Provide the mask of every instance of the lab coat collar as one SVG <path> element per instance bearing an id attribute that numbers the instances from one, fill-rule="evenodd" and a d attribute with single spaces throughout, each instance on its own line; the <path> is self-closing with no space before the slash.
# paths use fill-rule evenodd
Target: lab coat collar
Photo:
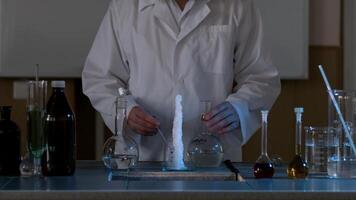
<path id="1" fill-rule="evenodd" d="M 150 6 L 156 5 L 154 4 L 158 1 L 160 0 L 139 0 L 139 4 L 138 5 L 139 11 L 142 11 L 146 8 Z"/>
<path id="2" fill-rule="evenodd" d="M 169 27 L 169 31 L 172 36 L 178 39 L 178 41 L 182 40 L 184 38 L 196 28 L 209 14 L 211 10 L 210 9 L 208 5 L 209 0 L 198 0 L 197 3 L 199 3 L 199 10 L 191 15 L 189 21 L 182 29 L 180 33 L 179 32 L 179 27 L 167 6 L 166 2 L 164 2 L 168 0 L 139 0 L 139 8 L 141 12 L 150 6 L 154 6 L 154 15 L 163 23 L 167 26 Z"/>
<path id="3" fill-rule="evenodd" d="M 179 32 L 179 28 L 177 23 L 168 6 L 166 0 L 153 0 L 151 1 L 155 1 L 154 7 L 153 9 L 154 15 L 167 29 L 167 30 L 172 37 L 175 38 L 176 38 Z"/>
<path id="4" fill-rule="evenodd" d="M 150 6 L 152 6 L 159 2 L 159 1 L 163 2 L 167 0 L 139 0 L 139 10 L 142 11 L 146 8 Z M 210 2 L 210 0 L 200 0 L 201 2 L 206 3 Z"/>
<path id="5" fill-rule="evenodd" d="M 210 14 L 211 10 L 208 4 L 208 2 L 211 0 L 199 0 L 195 2 L 200 4 L 199 5 L 197 5 L 198 7 L 192 9 L 199 9 L 195 12 L 191 12 L 188 16 L 186 23 L 184 23 L 182 28 L 181 32 L 178 37 L 178 41 L 182 40 L 183 39 L 188 35 L 203 22 L 206 17 Z"/>
<path id="6" fill-rule="evenodd" d="M 138 7 L 140 12 L 144 11 L 147 8 L 153 6 L 153 10 L 155 17 L 156 17 L 164 24 L 169 27 L 169 33 L 173 36 L 171 37 L 176 37 L 179 31 L 179 28 L 168 8 L 165 1 L 168 1 L 166 0 L 139 0 L 139 2 Z"/>

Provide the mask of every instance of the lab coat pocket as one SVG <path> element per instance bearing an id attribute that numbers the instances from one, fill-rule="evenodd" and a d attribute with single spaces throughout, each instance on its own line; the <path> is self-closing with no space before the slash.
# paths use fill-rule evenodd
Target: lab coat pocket
<path id="1" fill-rule="evenodd" d="M 202 71 L 217 74 L 223 74 L 232 73 L 233 51 L 233 42 L 232 31 L 231 26 L 227 25 L 213 25 L 211 26 L 203 26 L 198 32 L 192 42 L 193 46 L 193 58 Z"/>

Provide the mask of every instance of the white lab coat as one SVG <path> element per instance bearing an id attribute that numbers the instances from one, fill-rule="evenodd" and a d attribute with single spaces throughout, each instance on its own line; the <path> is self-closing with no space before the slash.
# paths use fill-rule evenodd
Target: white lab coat
<path id="1" fill-rule="evenodd" d="M 178 25 L 164 0 L 113 0 L 97 34 L 95 41 L 86 61 L 82 76 L 84 93 L 90 98 L 92 104 L 101 114 L 107 126 L 113 131 L 114 102 L 118 87 L 128 88 L 131 94 L 128 103 L 128 112 L 137 104 L 160 120 L 163 132 L 170 138 L 174 114 L 174 101 L 177 94 L 181 94 L 183 98 L 183 112 L 184 116 L 183 133 L 185 150 L 193 137 L 199 133 L 201 108 L 199 104 L 201 100 L 211 100 L 214 106 L 227 100 L 233 105 L 239 115 L 241 126 L 240 130 L 219 136 L 223 144 L 226 159 L 241 161 L 241 145 L 247 142 L 260 126 L 260 109 L 270 109 L 280 91 L 280 82 L 277 70 L 267 61 L 262 53 L 262 26 L 260 16 L 255 7 L 252 0 L 199 0 L 187 14 L 185 21 Z M 139 145 L 140 151 L 140 160 L 162 160 L 164 145 L 159 136 L 143 137 L 129 131 Z"/>

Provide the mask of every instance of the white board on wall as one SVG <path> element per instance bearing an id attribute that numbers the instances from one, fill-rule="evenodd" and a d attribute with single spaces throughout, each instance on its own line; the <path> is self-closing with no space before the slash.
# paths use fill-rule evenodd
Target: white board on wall
<path id="1" fill-rule="evenodd" d="M 5 77 L 29 77 L 34 75 L 34 66 L 39 63 L 41 67 L 40 73 L 42 77 L 80 77 L 84 62 L 101 21 L 108 7 L 109 0 L 0 0 L 0 12 L 1 16 L 0 37 L 1 46 L 0 69 L 0 76 Z"/>
<path id="2" fill-rule="evenodd" d="M 345 21 L 344 32 L 344 89 L 347 90 L 352 90 L 356 91 L 356 78 L 355 80 L 356 74 L 356 37 L 355 39 L 356 31 L 356 4 L 355 0 L 345 0 L 344 3 L 344 17 Z"/>
<path id="3" fill-rule="evenodd" d="M 270 51 L 270 55 L 275 65 L 278 69 L 283 79 L 304 79 L 308 78 L 309 54 L 309 0 L 256 0 L 257 5 L 260 9 L 264 24 L 265 44 L 266 49 Z"/>
<path id="4" fill-rule="evenodd" d="M 80 77 L 84 61 L 88 53 L 97 30 L 110 0 L 0 0 L 0 77 L 28 77 L 33 75 L 34 67 L 37 63 L 41 65 L 41 75 L 47 77 Z M 264 23 L 266 46 L 270 53 L 274 63 L 278 68 L 283 79 L 303 79 L 308 77 L 308 0 L 256 0 L 257 4 L 261 11 Z"/>

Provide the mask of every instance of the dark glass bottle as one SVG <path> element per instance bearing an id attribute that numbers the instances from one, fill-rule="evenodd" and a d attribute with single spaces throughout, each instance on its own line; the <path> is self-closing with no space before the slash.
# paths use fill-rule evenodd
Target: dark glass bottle
<path id="1" fill-rule="evenodd" d="M 44 176 L 64 176 L 73 175 L 75 171 L 76 152 L 75 119 L 74 114 L 71 109 L 64 93 L 65 83 L 64 81 L 52 81 L 53 92 L 47 104 L 47 111 L 45 119 L 45 151 L 42 160 L 42 172 Z"/>
<path id="2" fill-rule="evenodd" d="M 20 154 L 20 130 L 18 126 L 10 119 L 11 115 L 11 107 L 7 106 L 2 106 L 4 107 L 0 107 L 0 175 L 9 176 L 15 176 L 20 175 L 19 167 L 21 159 Z"/>

